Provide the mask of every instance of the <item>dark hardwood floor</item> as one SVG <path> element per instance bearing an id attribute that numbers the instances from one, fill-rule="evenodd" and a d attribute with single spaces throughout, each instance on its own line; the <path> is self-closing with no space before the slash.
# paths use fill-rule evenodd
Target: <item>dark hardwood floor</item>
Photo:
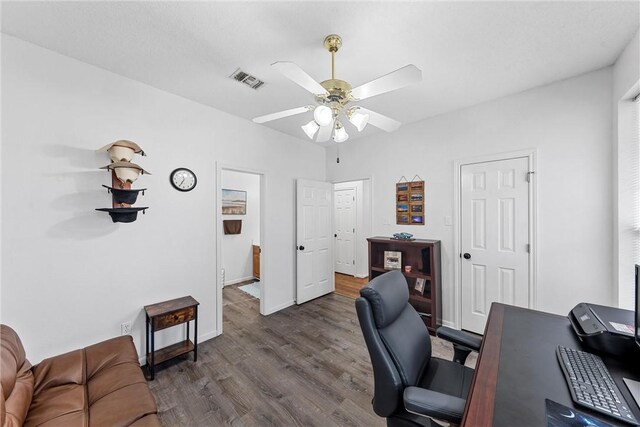
<path id="1" fill-rule="evenodd" d="M 339 273 L 335 273 L 335 293 L 344 296 L 354 299 L 359 296 L 359 290 L 363 287 L 369 282 L 368 278 L 356 278 L 356 277 Z"/>
<path id="2" fill-rule="evenodd" d="M 156 370 L 156 380 L 149 383 L 158 405 L 160 419 L 165 426 L 220 426 L 224 425 L 269 426 L 385 426 L 385 420 L 376 416 L 372 411 L 373 379 L 369 357 L 357 321 L 353 300 L 336 294 L 327 295 L 300 306 L 294 306 L 266 317 L 259 315 L 258 300 L 233 287 L 224 287 L 224 334 L 199 345 L 198 363 L 192 363 L 192 356 L 186 356 L 180 361 L 170 361 Z M 452 352 L 448 345 L 433 338 L 434 354 L 451 358 Z"/>

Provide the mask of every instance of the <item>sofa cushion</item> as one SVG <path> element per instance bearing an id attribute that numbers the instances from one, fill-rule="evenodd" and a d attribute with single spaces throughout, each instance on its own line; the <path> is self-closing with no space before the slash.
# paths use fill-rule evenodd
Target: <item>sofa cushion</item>
<path id="1" fill-rule="evenodd" d="M 88 423 L 88 415 L 86 409 L 86 401 L 85 386 L 81 384 L 75 384 L 71 383 L 64 385 L 57 385 L 43 390 L 39 393 L 35 395 L 25 423 L 25 427 L 45 425 L 70 426 L 86 426 Z"/>
<path id="2" fill-rule="evenodd" d="M 27 359 L 24 349 L 18 336 L 13 329 L 5 325 L 0 325 L 0 426 L 5 427 L 21 426 L 25 420 L 34 392 L 34 379 L 31 370 L 31 365 Z"/>
<path id="3" fill-rule="evenodd" d="M 87 392 L 90 415 L 90 425 L 128 426 L 149 415 L 155 415 L 157 408 L 154 399 L 149 390 L 138 361 L 138 356 L 130 336 L 121 336 L 93 345 L 85 349 L 86 356 Z M 130 405 L 131 401 L 135 401 L 136 405 Z M 112 408 L 119 408 L 115 412 Z"/>
<path id="4" fill-rule="evenodd" d="M 83 350 L 75 350 L 70 352 L 45 359 L 33 368 L 35 383 L 35 394 L 37 395 L 44 391 L 58 386 L 72 384 L 85 384 L 85 355 Z"/>

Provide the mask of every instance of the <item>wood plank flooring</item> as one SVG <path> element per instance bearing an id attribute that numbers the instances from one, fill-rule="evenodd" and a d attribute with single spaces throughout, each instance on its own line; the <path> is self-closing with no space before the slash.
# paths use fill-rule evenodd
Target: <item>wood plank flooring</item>
<path id="1" fill-rule="evenodd" d="M 199 345 L 198 363 L 194 363 L 190 355 L 163 364 L 156 370 L 156 380 L 149 383 L 158 405 L 160 419 L 165 426 L 220 426 L 227 425 L 250 426 L 385 426 L 385 420 L 376 416 L 372 410 L 373 380 L 370 361 L 358 323 L 353 300 L 336 294 L 327 295 L 300 306 L 293 306 L 267 317 L 259 315 L 259 301 L 234 287 L 224 287 L 224 334 Z M 434 354 L 449 358 L 453 355 L 450 346 L 433 338 Z"/>
<path id="2" fill-rule="evenodd" d="M 356 277 L 339 273 L 335 273 L 335 293 L 344 296 L 354 299 L 359 296 L 359 290 L 363 287 L 368 283 L 368 278 L 356 278 Z"/>

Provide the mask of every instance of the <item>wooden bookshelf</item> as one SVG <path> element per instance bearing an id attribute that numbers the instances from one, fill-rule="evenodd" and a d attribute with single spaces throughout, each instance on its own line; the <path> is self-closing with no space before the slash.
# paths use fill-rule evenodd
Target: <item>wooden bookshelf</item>
<path id="1" fill-rule="evenodd" d="M 407 241 L 384 237 L 368 238 L 369 250 L 369 281 L 391 270 L 384 269 L 384 251 L 402 252 L 401 272 L 406 278 L 409 289 L 409 302 L 417 311 L 431 334 L 435 334 L 435 330 L 442 324 L 442 308 L 441 293 L 442 295 L 440 241 L 419 239 Z M 414 288 L 418 277 L 426 281 L 424 291 L 421 293 Z M 412 266 L 412 272 L 405 272 L 404 267 L 408 265 Z"/>

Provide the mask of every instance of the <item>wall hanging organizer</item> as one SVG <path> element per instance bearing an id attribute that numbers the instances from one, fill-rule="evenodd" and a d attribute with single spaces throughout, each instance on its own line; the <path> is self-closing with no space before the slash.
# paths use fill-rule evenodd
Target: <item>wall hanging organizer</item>
<path id="1" fill-rule="evenodd" d="M 425 225 L 424 208 L 424 196 L 425 182 L 416 174 L 410 182 L 403 176 L 396 185 L 396 223 L 399 225 Z"/>
<path id="2" fill-rule="evenodd" d="M 134 207 L 132 206 L 137 200 L 139 192 L 143 194 L 146 189 L 132 189 L 131 184 L 137 180 L 140 174 L 151 174 L 136 164 L 130 162 L 135 154 L 145 155 L 144 151 L 134 142 L 125 140 L 120 140 L 107 145 L 98 150 L 100 152 L 108 152 L 111 162 L 110 164 L 100 168 L 111 172 L 112 181 L 111 186 L 103 185 L 112 196 L 112 208 L 97 208 L 96 210 L 109 213 L 113 222 L 129 223 L 136 221 L 139 210 L 143 212 L 149 207 Z"/>

